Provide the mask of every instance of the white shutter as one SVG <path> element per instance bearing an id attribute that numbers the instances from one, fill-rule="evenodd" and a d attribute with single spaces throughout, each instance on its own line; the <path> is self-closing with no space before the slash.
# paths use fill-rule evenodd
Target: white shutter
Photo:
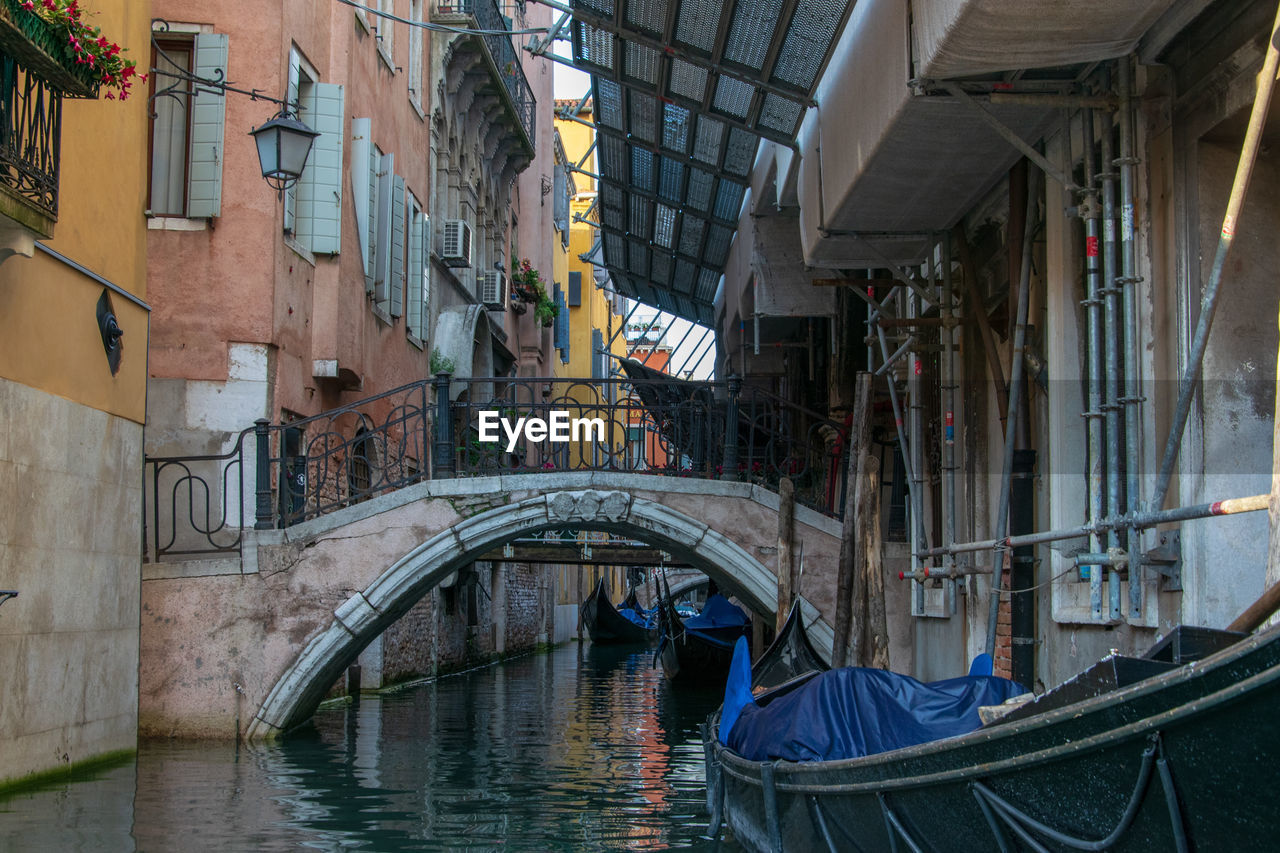
<path id="1" fill-rule="evenodd" d="M 341 247 L 342 196 L 342 154 L 344 111 L 344 90 L 340 84 L 318 84 L 311 86 L 310 104 L 307 110 L 312 128 L 322 134 L 313 141 L 304 176 L 310 188 L 309 204 L 300 210 L 300 214 L 307 216 L 311 251 L 318 254 L 339 254 Z"/>
<path id="2" fill-rule="evenodd" d="M 368 273 L 372 270 L 369 218 L 370 220 L 370 173 L 367 167 L 372 146 L 371 141 L 371 118 L 354 118 L 351 127 L 352 138 L 350 168 L 352 191 L 352 201 L 357 227 L 357 234 L 363 267 L 366 272 L 366 289 L 371 288 L 371 277 Z"/>
<path id="3" fill-rule="evenodd" d="M 422 311 L 423 291 L 422 284 L 423 262 L 423 216 L 415 198 L 409 194 L 409 219 L 406 306 L 405 316 L 407 333 L 421 339 L 420 326 Z"/>
<path id="4" fill-rule="evenodd" d="M 402 315 L 405 268 L 405 250 L 406 246 L 405 231 L 405 182 L 403 177 L 395 175 L 393 181 L 391 238 L 390 243 L 392 252 L 391 267 L 390 304 L 388 312 L 391 317 L 398 317 Z"/>
<path id="5" fill-rule="evenodd" d="M 388 153 L 381 156 L 377 176 L 377 212 L 376 253 L 374 276 L 375 300 L 385 310 L 389 309 L 392 247 L 391 243 L 393 186 L 394 174 L 394 154 Z"/>
<path id="6" fill-rule="evenodd" d="M 187 191 L 188 195 L 187 216 L 194 218 L 220 216 L 220 206 L 224 143 L 225 95 L 197 88 L 190 98 L 191 119 L 188 147 L 189 166 Z M 220 33 L 198 34 L 194 39 L 193 70 L 197 76 L 216 79 L 225 79 L 229 36 Z"/>

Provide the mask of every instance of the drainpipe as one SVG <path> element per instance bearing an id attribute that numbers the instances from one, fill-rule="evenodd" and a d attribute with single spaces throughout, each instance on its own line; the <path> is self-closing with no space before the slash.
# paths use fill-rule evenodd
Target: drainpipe
<path id="1" fill-rule="evenodd" d="M 1019 284 L 1017 295 L 1017 323 L 1015 329 L 1011 360 L 1011 375 L 1008 398 L 1008 421 L 1006 426 L 1001 494 L 997 505 L 998 515 L 994 530 L 997 538 L 1003 540 L 1007 537 L 1015 445 L 1020 404 L 1023 395 L 1024 357 L 1029 296 L 1031 260 L 1034 230 L 1033 226 L 1037 209 L 1037 194 L 1031 190 L 1030 172 L 1028 168 L 1026 203 Z M 1003 584 L 1003 551 L 995 551 L 985 651 L 994 658 L 996 642 L 1001 588 Z"/>
<path id="2" fill-rule="evenodd" d="M 1103 323 L 1105 374 L 1103 407 L 1106 424 L 1106 470 L 1107 516 L 1119 516 L 1123 511 L 1121 473 L 1122 454 L 1121 441 L 1121 423 L 1119 407 L 1121 370 L 1119 346 L 1119 324 L 1120 302 L 1117 287 L 1117 249 L 1115 212 L 1116 176 L 1114 170 L 1101 173 L 1103 230 L 1103 286 L 1099 291 L 1104 300 Z M 1100 143 L 1102 168 L 1110 170 L 1114 159 L 1112 137 L 1112 121 L 1108 112 L 1099 115 L 1101 138 Z M 1121 619 L 1120 578 L 1118 569 L 1112 566 L 1108 573 L 1108 622 Z M 1113 529 L 1108 532 L 1107 541 L 1108 548 L 1118 548 L 1120 544 L 1119 532 Z"/>
<path id="3" fill-rule="evenodd" d="M 1139 380 L 1140 349 L 1138 344 L 1137 285 L 1142 279 L 1136 274 L 1135 217 L 1134 195 L 1136 158 L 1132 70 L 1127 56 L 1117 61 L 1118 74 L 1120 149 L 1116 163 L 1120 168 L 1121 213 L 1120 222 L 1121 274 L 1116 283 L 1122 294 L 1124 333 L 1124 395 L 1118 402 L 1124 406 L 1124 415 L 1127 507 L 1130 514 L 1141 511 L 1139 468 L 1140 464 L 1140 438 L 1142 426 L 1141 391 Z M 1129 620 L 1141 620 L 1143 599 L 1142 532 L 1137 526 L 1128 529 L 1129 575 Z"/>
<path id="4" fill-rule="evenodd" d="M 1099 196 L 1096 187 L 1097 173 L 1093 144 L 1094 136 L 1094 112 L 1086 108 L 1082 111 L 1084 184 L 1089 194 L 1080 202 L 1085 228 L 1086 297 L 1082 304 L 1086 310 L 1086 333 L 1088 389 L 1088 409 L 1085 413 L 1088 446 L 1089 520 L 1094 522 L 1107 516 L 1103 458 L 1104 422 L 1102 388 L 1104 379 L 1102 358 L 1102 324 L 1100 226 Z M 1102 566 L 1092 566 L 1089 571 L 1091 616 L 1097 621 L 1102 621 Z M 1101 537 L 1096 534 L 1090 540 L 1091 550 L 1096 553 L 1104 550 Z"/>

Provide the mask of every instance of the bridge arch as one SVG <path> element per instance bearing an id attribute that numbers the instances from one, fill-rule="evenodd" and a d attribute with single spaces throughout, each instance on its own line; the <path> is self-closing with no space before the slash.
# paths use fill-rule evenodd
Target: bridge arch
<path id="1" fill-rule="evenodd" d="M 776 599 L 776 575 L 738 543 L 699 520 L 649 498 L 624 491 L 587 489 L 551 491 L 476 514 L 433 536 L 395 561 L 364 589 L 352 595 L 334 610 L 330 623 L 306 643 L 271 687 L 244 734 L 250 739 L 269 739 L 307 720 L 328 689 L 362 649 L 446 576 L 511 540 L 537 532 L 566 527 L 613 532 L 647 542 L 700 569 L 758 613 L 773 613 Z"/>

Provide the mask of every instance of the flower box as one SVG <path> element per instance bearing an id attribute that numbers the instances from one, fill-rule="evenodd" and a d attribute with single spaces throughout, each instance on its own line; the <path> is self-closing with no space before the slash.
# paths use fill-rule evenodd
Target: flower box
<path id="1" fill-rule="evenodd" d="M 20 66 L 66 96 L 84 98 L 97 98 L 101 74 L 89 64 L 77 63 L 66 33 L 21 7 L 19 0 L 0 0 L 0 51 L 16 60 Z"/>

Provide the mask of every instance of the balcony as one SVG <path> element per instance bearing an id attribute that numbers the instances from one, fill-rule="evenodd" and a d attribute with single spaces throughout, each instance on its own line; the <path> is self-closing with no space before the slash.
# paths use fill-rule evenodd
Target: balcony
<path id="1" fill-rule="evenodd" d="M 431 22 L 457 25 L 486 32 L 482 35 L 467 36 L 480 44 L 492 78 L 501 82 L 500 93 L 508 108 L 516 118 L 523 137 L 522 141 L 531 156 L 534 144 L 536 101 L 520 62 L 521 54 L 510 32 L 510 24 L 502 14 L 496 0 L 436 0 Z"/>
<path id="2" fill-rule="evenodd" d="M 42 238 L 50 237 L 57 218 L 62 101 L 64 97 L 96 97 L 98 86 L 93 69 L 85 65 L 77 65 L 56 30 L 34 15 L 22 10 L 15 0 L 0 0 L 0 213 Z"/>

